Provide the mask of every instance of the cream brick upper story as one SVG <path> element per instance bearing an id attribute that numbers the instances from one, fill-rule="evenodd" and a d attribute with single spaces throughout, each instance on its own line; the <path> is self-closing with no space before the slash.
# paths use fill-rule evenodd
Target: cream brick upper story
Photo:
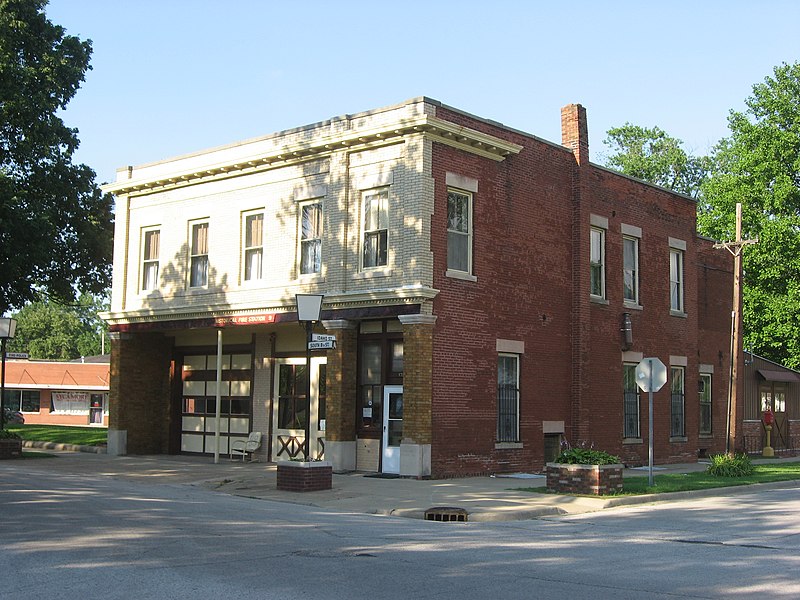
<path id="1" fill-rule="evenodd" d="M 294 311 L 294 293 L 325 293 L 325 308 L 405 303 L 422 305 L 423 312 L 430 310 L 430 300 L 434 297 L 430 226 L 434 207 L 434 183 L 431 173 L 432 143 L 439 142 L 498 161 L 521 150 L 519 145 L 436 118 L 437 102 L 422 97 L 395 106 L 341 117 L 268 136 L 145 165 L 119 169 L 116 181 L 103 187 L 117 196 L 112 304 L 107 317 L 111 324 Z M 386 265 L 365 267 L 362 261 L 365 223 L 364 200 L 372 189 L 388 193 Z M 322 203 L 321 266 L 318 274 L 300 275 L 301 208 L 306 201 Z M 261 277 L 245 280 L 246 216 L 263 213 Z M 192 225 L 207 223 L 207 284 L 190 286 Z M 158 230 L 157 256 L 145 256 L 145 234 Z M 157 261 L 157 281 L 144 287 L 146 260 Z"/>

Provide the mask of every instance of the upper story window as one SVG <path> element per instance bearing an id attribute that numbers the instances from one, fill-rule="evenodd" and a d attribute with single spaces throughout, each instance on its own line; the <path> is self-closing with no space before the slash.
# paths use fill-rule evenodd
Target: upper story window
<path id="1" fill-rule="evenodd" d="M 605 298 L 605 230 L 598 227 L 592 227 L 590 231 L 590 295 L 600 298 Z"/>
<path id="2" fill-rule="evenodd" d="M 322 202 L 318 200 L 301 205 L 300 240 L 300 274 L 315 274 L 321 272 L 321 247 L 322 225 Z"/>
<path id="3" fill-rule="evenodd" d="M 632 304 L 639 304 L 639 241 L 636 237 L 623 236 L 623 297 L 624 301 Z"/>
<path id="4" fill-rule="evenodd" d="M 262 279 L 263 251 L 263 224 L 264 218 L 263 213 L 253 213 L 244 215 L 244 281 L 250 281 Z"/>
<path id="5" fill-rule="evenodd" d="M 142 240 L 142 266 L 141 271 L 142 275 L 141 290 L 146 291 L 155 290 L 158 286 L 160 246 L 160 229 L 149 229 L 143 231 Z"/>
<path id="6" fill-rule="evenodd" d="M 447 269 L 452 270 L 471 273 L 472 269 L 472 195 L 467 192 L 448 190 L 448 222 L 447 226 L 448 240 Z"/>
<path id="7" fill-rule="evenodd" d="M 191 224 L 190 270 L 190 287 L 205 287 L 208 283 L 208 273 L 209 259 L 208 255 L 209 247 L 209 226 L 208 222 L 196 222 Z"/>
<path id="8" fill-rule="evenodd" d="M 363 196 L 364 206 L 363 256 L 362 263 L 363 268 L 387 266 L 388 248 L 388 189 L 366 191 Z"/>
<path id="9" fill-rule="evenodd" d="M 670 310 L 677 312 L 684 312 L 684 254 L 682 250 L 676 249 L 670 249 Z"/>

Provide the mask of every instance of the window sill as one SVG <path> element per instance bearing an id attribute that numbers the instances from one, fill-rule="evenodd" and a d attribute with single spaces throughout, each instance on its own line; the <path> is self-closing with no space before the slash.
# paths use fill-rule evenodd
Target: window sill
<path id="1" fill-rule="evenodd" d="M 448 269 L 445 273 L 446 277 L 463 280 L 466 281 L 477 282 L 477 277 L 466 272 L 455 270 Z"/>
<path id="2" fill-rule="evenodd" d="M 633 445 L 640 444 L 644 443 L 642 438 L 623 438 L 623 442 L 622 440 L 623 445 Z"/>
<path id="3" fill-rule="evenodd" d="M 499 450 L 514 449 L 523 449 L 523 442 L 495 442 L 495 449 Z"/>
<path id="4" fill-rule="evenodd" d="M 609 300 L 605 298 L 597 296 L 591 295 L 590 296 L 590 302 L 595 304 L 604 305 L 609 305 Z"/>
<path id="5" fill-rule="evenodd" d="M 687 318 L 688 314 L 682 311 L 678 311 L 671 309 L 670 310 L 670 315 L 676 317 L 683 318 Z"/>
<path id="6" fill-rule="evenodd" d="M 672 435 L 669 439 L 670 444 L 671 443 L 683 443 L 688 441 L 688 438 L 685 436 L 678 436 L 672 437 Z"/>
<path id="7" fill-rule="evenodd" d="M 207 287 L 190 287 L 185 289 L 185 295 L 188 296 L 200 295 L 212 293 L 212 291 Z"/>
<path id="8" fill-rule="evenodd" d="M 325 277 L 320 273 L 312 273 L 310 274 L 299 274 L 295 280 L 298 283 L 325 283 Z"/>
<path id="9" fill-rule="evenodd" d="M 700 433 L 699 436 L 700 439 L 713 439 L 713 433 L 709 432 L 710 433 Z"/>
<path id="10" fill-rule="evenodd" d="M 357 273 L 352 276 L 353 279 L 368 279 L 375 278 L 388 277 L 392 275 L 392 269 L 384 267 L 382 268 L 371 268 Z"/>
<path id="11" fill-rule="evenodd" d="M 624 308 L 641 311 L 643 310 L 643 306 L 637 303 L 630 301 L 625 300 L 623 303 Z"/>

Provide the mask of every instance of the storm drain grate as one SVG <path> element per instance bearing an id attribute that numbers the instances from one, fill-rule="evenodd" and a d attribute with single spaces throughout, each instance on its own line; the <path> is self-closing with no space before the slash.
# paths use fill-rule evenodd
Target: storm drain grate
<path id="1" fill-rule="evenodd" d="M 464 508 L 448 507 L 434 507 L 425 511 L 424 520 L 447 522 L 466 522 L 468 519 L 468 513 Z"/>

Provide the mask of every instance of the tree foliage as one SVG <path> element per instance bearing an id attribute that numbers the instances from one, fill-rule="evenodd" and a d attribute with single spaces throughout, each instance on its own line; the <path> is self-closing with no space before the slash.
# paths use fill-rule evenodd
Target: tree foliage
<path id="1" fill-rule="evenodd" d="M 75 305 L 64 305 L 56 302 L 38 301 L 28 304 L 12 316 L 18 320 L 15 339 L 9 340 L 8 350 L 14 352 L 28 352 L 31 358 L 41 359 L 71 360 L 86 356 L 101 354 L 101 337 L 107 330 L 105 323 L 97 316 L 99 311 L 108 309 L 107 303 L 100 299 L 83 293 Z"/>
<path id="2" fill-rule="evenodd" d="M 90 67 L 91 43 L 65 34 L 64 29 L 50 22 L 44 12 L 45 0 L 0 0 L 0 262 L 0 313 L 34 300 L 42 293 L 69 302 L 75 299 L 77 289 L 98 294 L 107 289 L 110 281 L 113 224 L 112 197 L 101 193 L 95 182 L 95 174 L 88 166 L 72 164 L 73 154 L 79 143 L 76 130 L 66 126 L 57 114 L 74 96 Z"/>
<path id="3" fill-rule="evenodd" d="M 612 150 L 612 154 L 606 157 L 606 166 L 628 175 L 696 198 L 709 171 L 710 159 L 704 156 L 698 157 L 692 156 L 684 150 L 682 141 L 669 135 L 658 127 L 646 128 L 626 122 L 623 126 L 609 129 L 604 144 Z"/>
<path id="4" fill-rule="evenodd" d="M 745 102 L 746 112 L 731 111 L 728 121 L 731 134 L 716 147 L 714 158 L 716 166 L 711 178 L 703 185 L 703 201 L 697 225 L 702 233 L 721 240 L 732 240 L 735 236 L 735 203 L 743 203 L 743 239 L 759 238 L 759 243 L 745 248 L 742 255 L 744 273 L 743 312 L 745 344 L 762 356 L 794 368 L 800 367 L 800 63 L 783 64 L 774 69 L 773 75 L 753 87 L 753 93 Z"/>

